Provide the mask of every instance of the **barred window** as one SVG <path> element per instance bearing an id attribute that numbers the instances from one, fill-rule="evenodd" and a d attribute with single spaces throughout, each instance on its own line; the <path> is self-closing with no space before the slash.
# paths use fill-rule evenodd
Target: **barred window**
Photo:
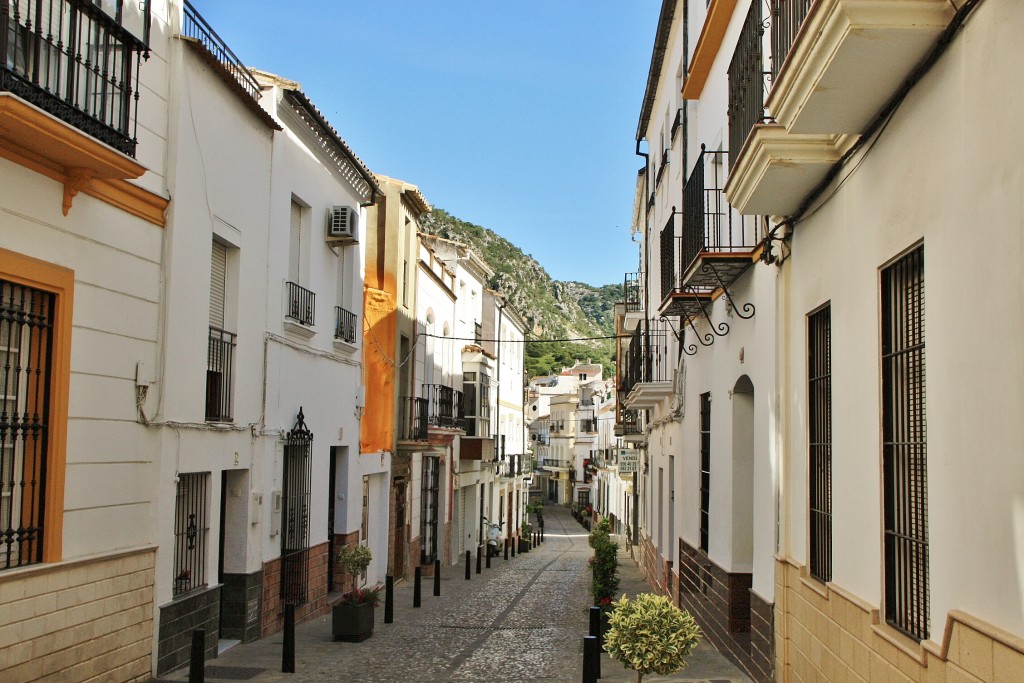
<path id="1" fill-rule="evenodd" d="M 701 459 L 700 484 L 700 549 L 708 553 L 709 547 L 709 519 L 710 497 L 710 450 L 711 428 L 711 393 L 700 394 L 700 455 Z"/>
<path id="2" fill-rule="evenodd" d="M 48 292 L 0 280 L 0 568 L 10 568 L 42 562 L 43 556 L 43 526 L 46 507 L 47 462 L 50 428 L 50 397 L 55 296 Z"/>
<path id="3" fill-rule="evenodd" d="M 437 558 L 437 544 L 439 501 L 439 458 L 423 456 L 422 462 L 421 487 L 421 564 L 432 564 Z"/>
<path id="4" fill-rule="evenodd" d="M 811 575 L 823 582 L 831 581 L 832 565 L 832 445 L 831 364 L 830 331 L 831 323 L 830 306 L 826 306 L 808 317 L 808 432 L 809 454 L 808 473 L 809 499 L 810 555 L 809 562 Z"/>
<path id="5" fill-rule="evenodd" d="M 207 496 L 209 473 L 188 473 L 179 475 L 175 500 L 174 545 L 174 577 L 173 594 L 177 595 L 207 585 L 206 574 L 206 558 L 208 525 L 207 516 Z"/>
<path id="6" fill-rule="evenodd" d="M 925 304 L 923 247 L 919 247 L 884 270 L 881 279 L 882 327 L 882 416 L 883 444 L 885 613 L 888 624 L 917 640 L 929 638 L 929 601 L 927 499 L 925 333 Z"/>

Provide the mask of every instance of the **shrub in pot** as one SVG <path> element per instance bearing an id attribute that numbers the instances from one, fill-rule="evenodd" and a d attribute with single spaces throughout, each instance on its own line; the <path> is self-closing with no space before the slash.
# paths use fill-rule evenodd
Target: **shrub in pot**
<path id="1" fill-rule="evenodd" d="M 372 634 L 374 622 L 374 609 L 379 599 L 379 588 L 360 589 L 357 585 L 360 576 L 367 568 L 372 560 L 372 553 L 367 546 L 343 546 L 338 552 L 337 558 L 339 567 L 351 578 L 352 589 L 344 594 L 341 600 L 332 607 L 332 633 L 335 640 L 358 642 L 369 638 Z"/>
<path id="2" fill-rule="evenodd" d="M 645 593 L 637 595 L 632 601 L 625 596 L 614 603 L 614 608 L 609 618 L 609 629 L 604 635 L 604 648 L 611 657 L 637 673 L 637 683 L 641 683 L 643 676 L 649 674 L 670 675 L 684 668 L 687 664 L 686 659 L 700 640 L 702 633 L 694 618 L 687 612 L 679 609 L 665 596 Z"/>

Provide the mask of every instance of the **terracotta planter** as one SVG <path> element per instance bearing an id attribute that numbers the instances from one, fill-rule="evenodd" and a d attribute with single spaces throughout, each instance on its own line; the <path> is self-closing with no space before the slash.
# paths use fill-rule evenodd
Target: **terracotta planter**
<path id="1" fill-rule="evenodd" d="M 351 605 L 335 605 L 332 609 L 332 632 L 334 641 L 355 642 L 360 642 L 367 639 L 372 635 L 374 624 L 375 609 L 373 603 L 364 603 Z"/>

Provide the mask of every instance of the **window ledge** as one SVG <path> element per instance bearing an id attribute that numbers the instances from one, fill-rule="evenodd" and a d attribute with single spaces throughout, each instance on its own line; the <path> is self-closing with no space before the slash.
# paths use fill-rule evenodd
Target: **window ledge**
<path id="1" fill-rule="evenodd" d="M 335 338 L 333 342 L 334 349 L 348 355 L 352 355 L 358 352 L 359 347 L 354 344 L 341 339 Z"/>
<path id="2" fill-rule="evenodd" d="M 316 334 L 316 330 L 312 327 L 302 324 L 290 319 L 284 319 L 283 324 L 285 333 L 291 333 L 304 339 L 310 339 Z"/>

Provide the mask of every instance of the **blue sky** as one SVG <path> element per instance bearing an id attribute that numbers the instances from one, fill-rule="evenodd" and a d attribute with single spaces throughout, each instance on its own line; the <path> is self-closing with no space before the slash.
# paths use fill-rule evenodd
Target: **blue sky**
<path id="1" fill-rule="evenodd" d="M 596 285 L 620 283 L 625 272 L 638 270 L 638 250 L 628 237 L 636 174 L 643 161 L 634 154 L 634 137 L 644 92 L 660 3 L 655 0 L 525 0 L 501 3 L 482 0 L 325 2 L 252 0 L 243 4 L 221 0 L 192 0 L 193 5 L 244 63 L 300 82 L 305 92 L 372 171 L 418 184 L 428 201 L 462 219 L 490 228 L 535 257 L 556 280 L 577 280 Z"/>

